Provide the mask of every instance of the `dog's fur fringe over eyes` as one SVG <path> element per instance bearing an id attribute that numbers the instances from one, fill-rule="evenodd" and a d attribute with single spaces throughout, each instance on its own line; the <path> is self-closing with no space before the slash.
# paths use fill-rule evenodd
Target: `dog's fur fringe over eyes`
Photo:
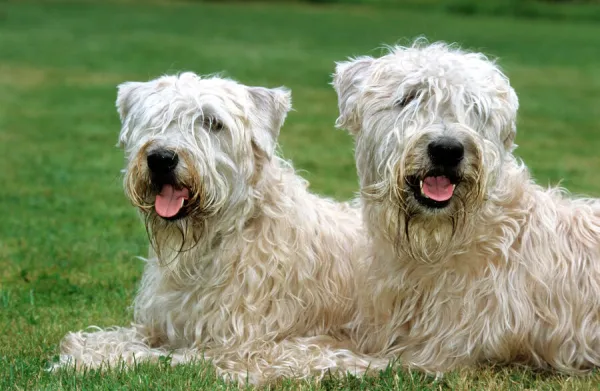
<path id="1" fill-rule="evenodd" d="M 381 58 L 361 57 L 338 63 L 333 84 L 338 95 L 340 114 L 337 124 L 355 136 L 357 166 L 362 191 L 363 217 L 373 243 L 368 253 L 373 262 L 356 275 L 362 277 L 359 312 L 354 323 L 354 334 L 363 352 L 399 358 L 403 364 L 434 373 L 485 362 L 500 363 L 522 363 L 540 368 L 579 374 L 600 365 L 600 200 L 570 197 L 562 188 L 541 188 L 531 178 L 526 166 L 513 155 L 518 100 L 508 80 L 495 63 L 481 54 L 467 52 L 455 46 L 418 40 L 412 47 L 393 47 Z M 462 177 L 448 206 L 436 210 L 420 204 L 405 183 L 408 176 L 424 177 L 431 164 L 426 145 L 440 136 L 451 137 L 465 145 L 465 155 L 460 167 Z"/>
<path id="2" fill-rule="evenodd" d="M 388 362 L 355 353 L 343 326 L 354 314 L 356 301 L 353 275 L 366 239 L 358 208 L 316 196 L 307 191 L 307 183 L 295 173 L 291 165 L 275 154 L 277 136 L 291 105 L 288 90 L 245 86 L 230 80 L 216 77 L 202 78 L 190 72 L 175 76 L 165 76 L 149 82 L 130 82 L 119 86 L 117 106 L 122 122 L 119 144 L 124 148 L 127 159 L 124 182 L 125 194 L 139 210 L 148 230 L 151 245 L 141 284 L 134 303 L 134 325 L 130 327 L 75 332 L 66 336 L 61 345 L 61 366 L 95 367 L 154 360 L 169 354 L 173 364 L 204 358 L 212 361 L 221 375 L 243 383 L 262 384 L 283 377 L 304 378 L 337 371 L 361 374 L 370 369 L 384 368 Z M 155 148 L 167 148 L 178 153 L 179 161 L 175 174 L 179 184 L 189 189 L 187 217 L 169 222 L 158 216 L 153 207 L 156 194 L 146 160 L 147 153 Z"/>

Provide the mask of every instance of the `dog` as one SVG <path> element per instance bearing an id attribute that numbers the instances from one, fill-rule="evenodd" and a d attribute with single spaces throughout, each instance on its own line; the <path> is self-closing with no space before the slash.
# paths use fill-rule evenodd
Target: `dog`
<path id="1" fill-rule="evenodd" d="M 600 200 L 574 197 L 559 188 L 543 188 L 534 182 L 525 164 L 514 156 L 518 97 L 498 65 L 481 53 L 468 52 L 455 45 L 417 40 L 413 45 L 392 47 L 378 59 L 363 55 L 337 64 L 333 80 L 339 103 L 338 127 L 348 130 L 355 137 L 355 157 L 360 182 L 363 217 L 371 242 L 366 270 L 356 275 L 365 277 L 360 285 L 371 293 L 359 295 L 359 311 L 353 325 L 353 336 L 363 353 L 398 358 L 403 365 L 436 374 L 483 363 L 519 363 L 537 368 L 580 374 L 600 365 Z"/>
<path id="2" fill-rule="evenodd" d="M 282 377 L 305 378 L 331 371 L 362 373 L 385 363 L 354 353 L 343 326 L 351 320 L 356 310 L 354 271 L 361 260 L 355 248 L 364 246 L 366 236 L 358 207 L 313 195 L 307 189 L 307 182 L 296 174 L 292 166 L 276 154 L 277 136 L 291 105 L 290 91 L 284 88 L 249 87 L 229 79 L 199 76 L 188 71 L 179 75 L 164 76 L 148 82 L 127 82 L 118 87 L 117 107 L 122 124 L 119 141 L 125 152 L 124 189 L 129 200 L 140 212 L 150 238 L 150 252 L 135 301 L 133 326 L 71 333 L 61 342 L 61 366 L 96 367 L 157 360 L 167 354 L 174 365 L 202 358 L 211 359 L 220 374 L 231 380 L 260 385 Z"/>

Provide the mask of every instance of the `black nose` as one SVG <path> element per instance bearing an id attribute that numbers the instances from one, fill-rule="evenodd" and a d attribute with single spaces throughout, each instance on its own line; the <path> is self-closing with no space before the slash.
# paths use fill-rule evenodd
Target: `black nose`
<path id="1" fill-rule="evenodd" d="M 428 143 L 428 154 L 433 164 L 445 166 L 454 166 L 460 163 L 464 156 L 464 147 L 461 142 L 453 138 L 448 137 L 444 137 Z"/>
<path id="2" fill-rule="evenodd" d="M 176 167 L 178 163 L 178 157 L 175 152 L 163 149 L 153 151 L 148 154 L 147 159 L 148 166 L 151 171 L 156 174 L 167 174 L 173 171 Z"/>

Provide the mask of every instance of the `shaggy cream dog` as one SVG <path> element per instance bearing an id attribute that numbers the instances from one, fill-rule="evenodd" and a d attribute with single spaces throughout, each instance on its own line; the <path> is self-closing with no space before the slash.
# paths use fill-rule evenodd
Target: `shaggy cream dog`
<path id="1" fill-rule="evenodd" d="M 296 174 L 291 166 L 275 154 L 277 137 L 291 104 L 288 90 L 245 86 L 230 80 L 214 77 L 204 79 L 190 72 L 176 76 L 166 76 L 147 82 L 128 82 L 119 86 L 117 105 L 122 123 L 120 145 L 124 147 L 127 161 L 123 186 L 130 201 L 140 210 L 149 234 L 151 249 L 134 306 L 134 327 L 71 333 L 62 342 L 62 366 L 72 364 L 95 367 L 155 359 L 168 354 L 174 364 L 205 357 L 213 361 L 219 372 L 236 380 L 258 384 L 283 376 L 301 378 L 335 370 L 363 373 L 370 366 L 370 358 L 353 354 L 341 326 L 350 320 L 355 308 L 354 270 L 356 266 L 355 247 L 364 246 L 365 237 L 358 209 L 310 194 L 306 182 Z"/>
<path id="2" fill-rule="evenodd" d="M 600 200 L 570 197 L 559 188 L 545 189 L 534 183 L 525 165 L 512 155 L 518 99 L 507 78 L 494 63 L 481 54 L 469 53 L 443 43 L 427 44 L 420 41 L 410 47 L 394 47 L 382 58 L 360 57 L 338 64 L 333 82 L 338 95 L 340 114 L 337 125 L 350 131 L 356 138 L 356 158 L 364 206 L 363 215 L 372 242 L 370 254 L 372 263 L 362 284 L 371 292 L 362 296 L 360 314 L 354 328 L 363 352 L 400 357 L 404 364 L 435 373 L 483 362 L 504 363 L 514 362 L 578 373 L 600 365 Z"/>

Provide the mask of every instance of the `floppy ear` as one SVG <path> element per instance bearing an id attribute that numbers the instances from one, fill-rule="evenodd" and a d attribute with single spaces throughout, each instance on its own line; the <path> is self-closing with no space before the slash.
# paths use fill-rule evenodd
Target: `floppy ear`
<path id="1" fill-rule="evenodd" d="M 251 99 L 257 109 L 257 124 L 253 124 L 252 129 L 252 141 L 254 146 L 265 156 L 270 159 L 274 153 L 280 130 L 288 113 L 291 109 L 291 93 L 288 89 L 281 87 L 272 89 L 261 87 L 249 87 L 249 91 Z"/>
<path id="2" fill-rule="evenodd" d="M 138 90 L 145 83 L 137 82 L 125 82 L 117 86 L 117 95 L 116 106 L 122 125 L 121 133 L 119 137 L 118 147 L 122 147 L 125 141 L 125 137 L 128 132 L 128 128 L 127 123 L 129 122 L 127 118 L 131 109 L 139 97 Z"/>
<path id="3" fill-rule="evenodd" d="M 136 98 L 136 90 L 141 87 L 144 83 L 138 82 L 126 82 L 121 84 L 117 88 L 117 96 L 116 105 L 121 121 L 124 122 L 130 110 L 135 102 Z"/>
<path id="4" fill-rule="evenodd" d="M 513 88 L 509 87 L 507 102 L 509 106 L 510 113 L 509 114 L 510 118 L 510 122 L 507 126 L 503 136 L 503 142 L 506 150 L 511 151 L 516 147 L 514 144 L 514 140 L 516 136 L 516 120 L 519 104 L 518 98 Z"/>
<path id="5" fill-rule="evenodd" d="M 375 60 L 371 57 L 365 56 L 343 62 L 336 63 L 336 70 L 333 76 L 333 85 L 338 97 L 339 116 L 336 122 L 336 127 L 348 130 L 351 134 L 356 134 L 360 130 L 358 109 L 357 104 L 360 98 L 364 84 L 371 72 L 371 66 Z"/>

